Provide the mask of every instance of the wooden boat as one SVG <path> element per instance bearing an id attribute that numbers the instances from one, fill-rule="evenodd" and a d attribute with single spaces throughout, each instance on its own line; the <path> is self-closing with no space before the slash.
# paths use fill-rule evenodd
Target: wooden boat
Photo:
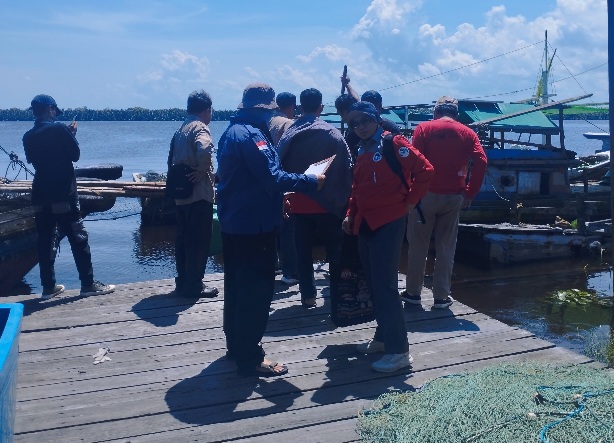
<path id="1" fill-rule="evenodd" d="M 37 261 L 36 241 L 37 237 L 34 221 L 34 212 L 30 204 L 29 195 L 16 195 L 0 194 L 0 295 L 12 288 L 36 265 Z"/>
<path id="2" fill-rule="evenodd" d="M 600 149 L 595 152 L 609 152 L 610 148 L 610 134 L 605 132 L 587 132 L 582 135 L 588 139 L 599 140 L 603 143 Z"/>
<path id="3" fill-rule="evenodd" d="M 577 230 L 541 225 L 515 225 L 507 223 L 497 224 L 460 224 L 459 229 L 456 254 L 456 258 L 461 261 L 467 261 L 475 265 L 486 267 L 515 264 L 524 262 L 548 259 L 578 257 L 592 253 L 601 254 L 603 249 L 611 242 L 611 220 L 597 224 L 588 224 L 589 230 L 583 234 Z"/>
<path id="4" fill-rule="evenodd" d="M 0 197 L 0 295 L 16 286 L 22 279 L 38 262 L 36 247 L 37 234 L 34 219 L 34 211 L 31 205 L 29 192 L 1 192 Z M 116 200 L 114 196 L 84 195 L 79 194 L 79 201 L 82 217 L 86 217 L 90 213 L 107 211 L 113 207 Z M 122 165 L 109 165 L 91 166 L 85 167 L 78 174 L 79 168 L 75 168 L 78 182 L 84 178 L 102 180 L 106 177 L 112 177 L 119 178 L 117 174 L 121 175 Z"/>

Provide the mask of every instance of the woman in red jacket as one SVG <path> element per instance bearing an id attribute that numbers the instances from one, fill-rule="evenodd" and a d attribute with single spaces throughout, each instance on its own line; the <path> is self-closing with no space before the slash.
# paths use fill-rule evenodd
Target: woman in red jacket
<path id="1" fill-rule="evenodd" d="M 358 351 L 365 353 L 384 352 L 383 357 L 371 365 L 374 370 L 380 372 L 393 372 L 411 365 L 413 359 L 410 353 L 401 300 L 398 295 L 398 266 L 407 217 L 427 191 L 434 172 L 430 163 L 402 135 L 393 137 L 393 151 L 400 164 L 405 183 L 390 167 L 382 153 L 384 132 L 379 123 L 379 115 L 373 104 L 366 102 L 358 102 L 351 106 L 348 117 L 350 127 L 360 139 L 358 154 L 353 173 L 352 191 L 346 217 L 343 222 L 343 229 L 348 234 L 358 235 L 359 253 L 372 296 L 377 326 L 373 340 L 357 346 Z"/>

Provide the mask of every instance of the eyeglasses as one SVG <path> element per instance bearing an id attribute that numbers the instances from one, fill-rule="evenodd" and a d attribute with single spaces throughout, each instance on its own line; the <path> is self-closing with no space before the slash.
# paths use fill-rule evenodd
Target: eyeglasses
<path id="1" fill-rule="evenodd" d="M 365 115 L 360 120 L 356 120 L 349 122 L 349 126 L 353 129 L 355 129 L 361 126 L 365 126 L 371 123 L 374 123 L 375 121 L 369 117 Z"/>

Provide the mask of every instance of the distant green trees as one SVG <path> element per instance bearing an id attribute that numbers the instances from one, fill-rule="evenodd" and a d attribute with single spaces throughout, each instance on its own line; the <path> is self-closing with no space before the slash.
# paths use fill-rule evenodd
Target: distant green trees
<path id="1" fill-rule="evenodd" d="M 139 107 L 124 109 L 109 109 L 95 110 L 84 107 L 78 108 L 65 108 L 59 120 L 64 121 L 71 121 L 76 115 L 76 119 L 80 121 L 180 121 L 184 120 L 186 113 L 185 109 L 176 108 L 166 109 L 158 109 L 152 110 Z M 30 110 L 24 109 L 12 108 L 10 109 L 0 110 L 0 121 L 30 121 L 34 119 Z M 227 121 L 234 114 L 235 110 L 213 110 L 212 120 L 217 121 Z"/>
<path id="2" fill-rule="evenodd" d="M 570 106 L 565 106 L 563 110 L 564 119 L 571 120 L 607 120 L 609 116 L 607 107 L 600 107 L 581 105 L 574 105 Z M 559 109 L 547 109 L 542 111 L 551 119 L 558 119 Z"/>

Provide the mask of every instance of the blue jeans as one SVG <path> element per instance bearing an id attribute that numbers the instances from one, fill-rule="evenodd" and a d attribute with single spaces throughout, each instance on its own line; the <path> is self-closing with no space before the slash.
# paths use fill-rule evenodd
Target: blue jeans
<path id="1" fill-rule="evenodd" d="M 374 339 L 384 343 L 387 354 L 398 354 L 408 352 L 409 347 L 402 303 L 398 293 L 398 269 L 404 233 L 406 226 L 406 215 L 379 228 L 370 235 L 359 233 L 358 240 L 359 252 L 361 260 L 372 297 L 377 325 Z"/>
<path id="2" fill-rule="evenodd" d="M 297 257 L 297 265 L 299 284 L 299 288 L 302 300 L 308 299 L 316 297 L 316 290 L 314 277 L 312 249 L 316 241 L 316 234 L 324 243 L 328 262 L 338 262 L 340 258 L 342 241 L 343 241 L 342 220 L 338 217 L 330 213 L 318 213 L 316 214 L 294 214 L 295 218 L 295 233 Z"/>

